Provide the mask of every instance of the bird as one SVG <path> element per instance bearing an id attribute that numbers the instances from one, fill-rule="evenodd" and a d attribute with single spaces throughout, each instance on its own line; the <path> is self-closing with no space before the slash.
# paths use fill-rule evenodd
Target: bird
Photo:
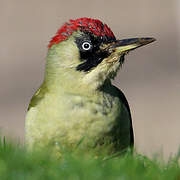
<path id="1" fill-rule="evenodd" d="M 110 82 L 116 77 L 118 71 L 122 66 L 126 56 L 130 51 L 155 41 L 153 37 L 136 38 L 132 38 L 117 40 L 114 34 L 108 25 L 97 19 L 82 17 L 84 18 L 71 19 L 63 24 L 49 43 L 44 77 L 44 81 L 31 99 L 28 109 L 25 122 L 25 140 L 26 144 L 29 149 L 44 148 L 60 149 L 65 146 L 73 150 L 79 145 L 83 150 L 89 151 L 96 148 L 104 149 L 108 148 L 108 153 L 122 152 L 128 148 L 134 148 L 134 138 L 132 118 L 128 102 L 123 92 Z"/>

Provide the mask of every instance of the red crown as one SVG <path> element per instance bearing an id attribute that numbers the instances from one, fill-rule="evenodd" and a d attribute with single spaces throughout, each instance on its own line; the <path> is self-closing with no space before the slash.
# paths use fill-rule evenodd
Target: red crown
<path id="1" fill-rule="evenodd" d="M 63 25 L 57 32 L 55 36 L 53 37 L 48 46 L 49 49 L 52 45 L 60 43 L 60 42 L 65 40 L 75 31 L 79 31 L 77 30 L 83 31 L 90 32 L 97 36 L 105 36 L 115 38 L 114 34 L 113 33 L 109 27 L 105 24 L 103 24 L 100 20 L 88 18 L 78 18 L 80 19 L 72 20 L 71 20 Z"/>

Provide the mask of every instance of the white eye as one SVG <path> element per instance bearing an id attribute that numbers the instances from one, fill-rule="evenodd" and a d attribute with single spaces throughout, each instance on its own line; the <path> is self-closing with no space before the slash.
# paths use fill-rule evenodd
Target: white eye
<path id="1" fill-rule="evenodd" d="M 91 44 L 89 42 L 85 42 L 82 44 L 82 48 L 85 50 L 87 50 L 91 49 Z"/>

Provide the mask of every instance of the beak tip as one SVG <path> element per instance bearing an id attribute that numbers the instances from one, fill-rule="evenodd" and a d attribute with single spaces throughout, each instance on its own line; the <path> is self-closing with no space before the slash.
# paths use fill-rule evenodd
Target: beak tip
<path id="1" fill-rule="evenodd" d="M 147 38 L 147 44 L 150 43 L 154 42 L 155 40 L 156 42 L 156 39 L 152 37 L 148 37 L 150 38 Z"/>
<path id="2" fill-rule="evenodd" d="M 157 40 L 156 39 L 152 37 L 147 37 L 143 38 L 139 38 L 139 40 L 137 42 L 137 47 L 143 46 L 153 42 Z"/>
<path id="3" fill-rule="evenodd" d="M 152 37 L 151 37 L 148 39 L 152 42 L 156 41 L 156 39 Z"/>
<path id="4" fill-rule="evenodd" d="M 146 44 L 148 44 L 152 42 L 156 41 L 156 39 L 152 37 L 148 37 L 146 38 L 140 38 L 140 41 L 139 42 L 145 45 Z"/>

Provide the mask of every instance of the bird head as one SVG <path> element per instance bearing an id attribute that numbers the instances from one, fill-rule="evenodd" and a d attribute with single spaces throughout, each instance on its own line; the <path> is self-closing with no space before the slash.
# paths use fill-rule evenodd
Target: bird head
<path id="1" fill-rule="evenodd" d="M 107 25 L 102 23 L 100 20 L 88 18 L 80 18 L 75 20 L 71 20 L 63 25 L 57 32 L 50 42 L 48 46 L 48 53 L 46 69 L 46 79 L 50 80 L 55 79 L 61 79 L 58 81 L 63 81 L 79 84 L 79 83 L 96 89 L 103 85 L 106 80 L 109 80 L 115 77 L 118 70 L 121 66 L 123 64 L 125 55 L 130 51 L 147 44 L 156 40 L 153 38 L 134 38 L 119 40 L 116 39 L 115 36 L 111 30 Z"/>

